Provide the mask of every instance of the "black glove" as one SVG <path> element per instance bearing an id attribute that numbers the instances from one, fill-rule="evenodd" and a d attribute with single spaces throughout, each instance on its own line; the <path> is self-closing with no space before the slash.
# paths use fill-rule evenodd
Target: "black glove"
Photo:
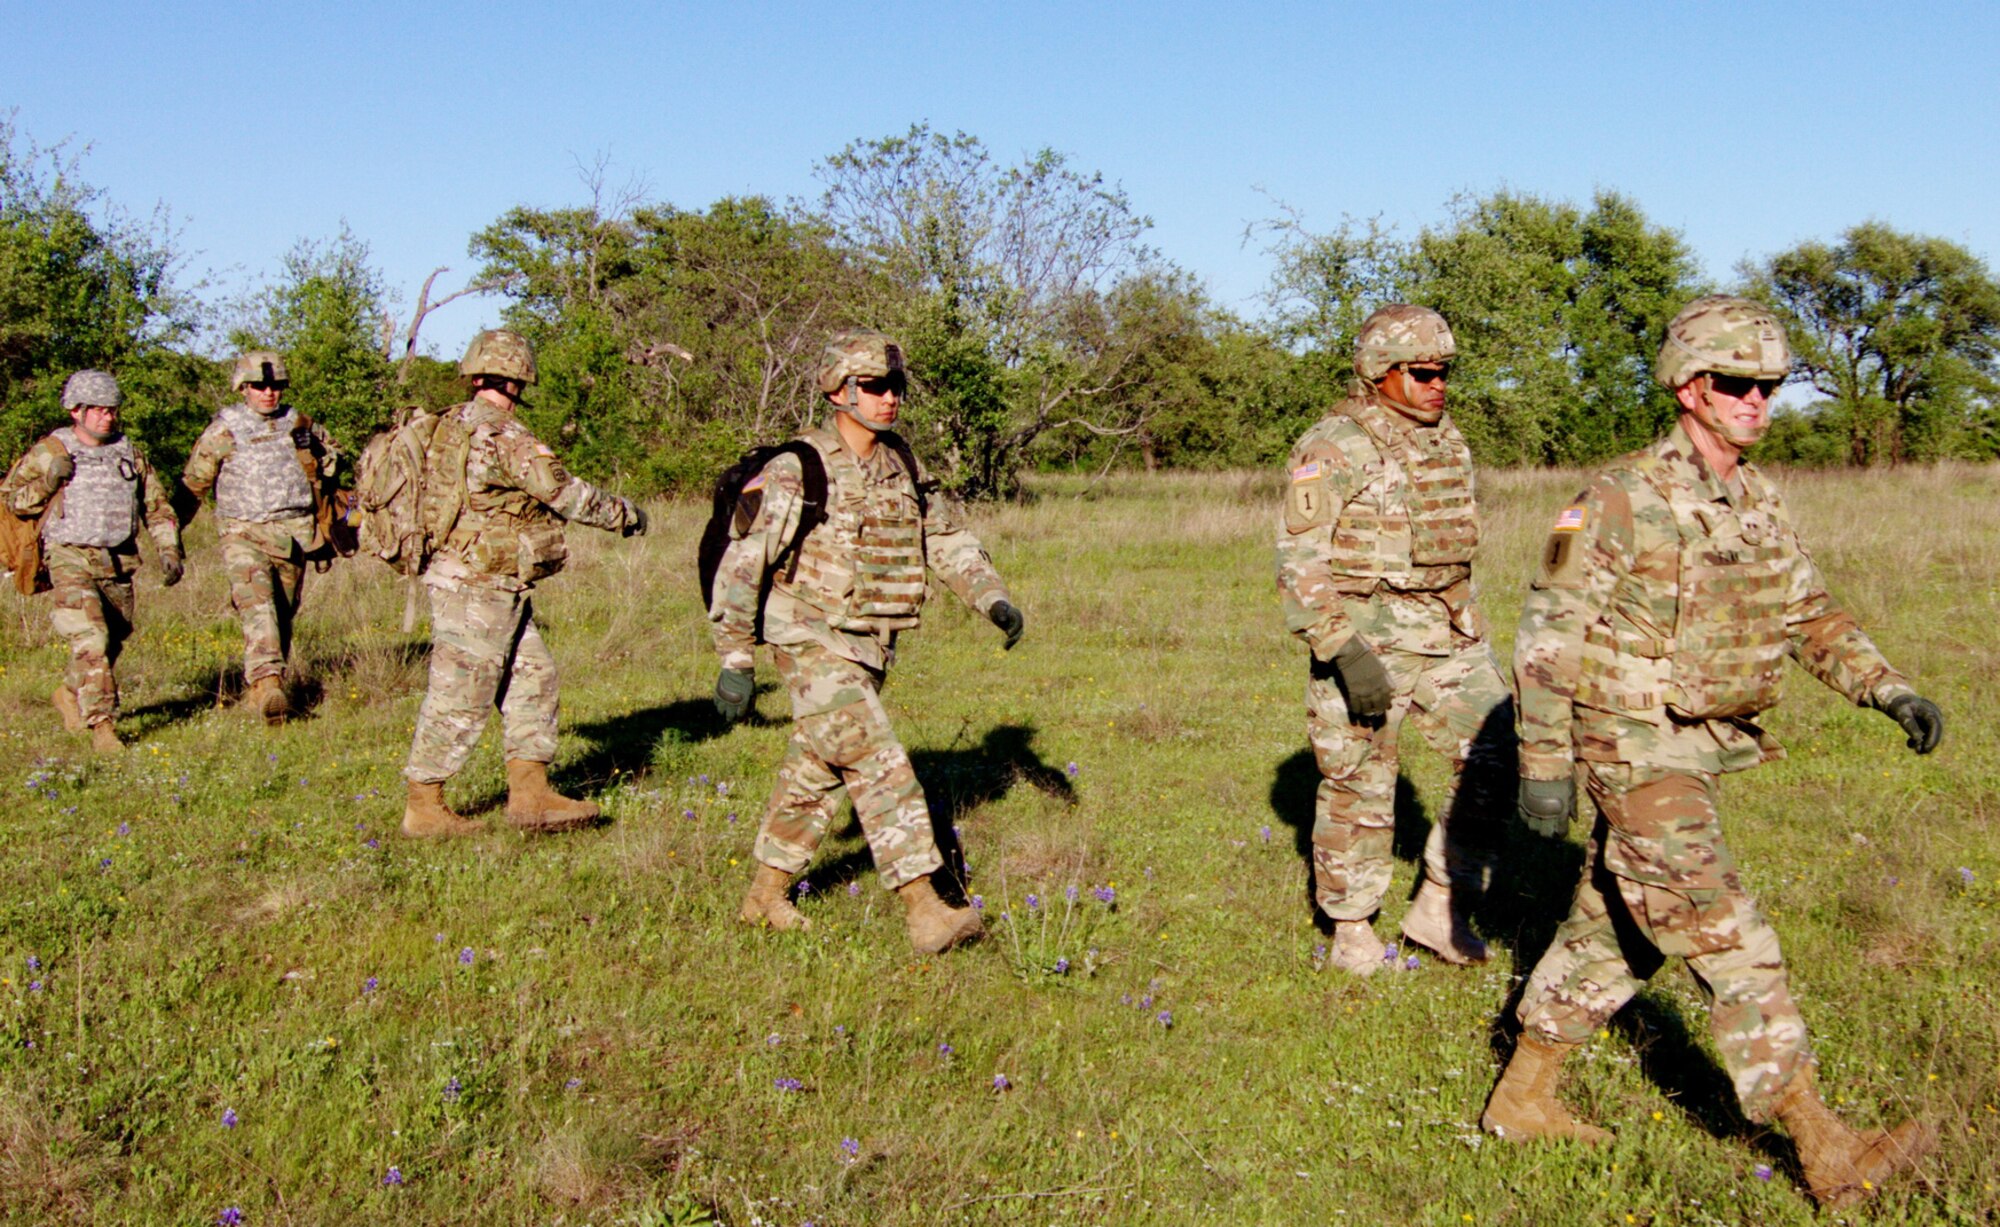
<path id="1" fill-rule="evenodd" d="M 1560 839 L 1566 835 L 1575 811 L 1575 788 L 1573 779 L 1547 781 L 1521 778 L 1518 786 L 1517 809 L 1521 820 L 1533 833 L 1547 838 Z"/>
<path id="2" fill-rule="evenodd" d="M 291 436 L 294 448 L 300 450 L 317 451 L 316 443 L 310 428 L 303 426 L 299 426 L 292 429 Z"/>
<path id="3" fill-rule="evenodd" d="M 622 498 L 628 517 L 627 524 L 620 534 L 625 537 L 642 536 L 647 532 L 648 520 L 643 508 L 632 499 Z"/>
<path id="4" fill-rule="evenodd" d="M 1003 600 L 995 603 L 988 611 L 987 615 L 992 623 L 1005 633 L 1004 650 L 1011 650 L 1020 640 L 1024 632 L 1025 622 L 1022 613 L 1008 602 Z"/>
<path id="5" fill-rule="evenodd" d="M 184 557 L 178 552 L 161 551 L 159 561 L 162 572 L 162 587 L 170 588 L 179 583 L 184 575 Z"/>
<path id="6" fill-rule="evenodd" d="M 47 472 L 59 482 L 70 480 L 74 473 L 74 461 L 68 450 L 64 448 L 52 455 L 47 464 Z"/>
<path id="7" fill-rule="evenodd" d="M 1374 719 L 1386 716 L 1393 696 L 1391 682 L 1381 661 L 1357 635 L 1349 638 L 1336 652 L 1331 663 L 1343 686 L 1351 718 Z"/>
<path id="8" fill-rule="evenodd" d="M 1938 746 L 1944 733 L 1944 719 L 1941 711 L 1935 703 L 1912 693 L 1904 693 L 1891 700 L 1883 710 L 1901 726 L 1908 735 L 1907 746 L 1921 756 L 1928 754 Z"/>
<path id="9" fill-rule="evenodd" d="M 725 668 L 719 673 L 715 687 L 714 700 L 717 711 L 727 722 L 734 723 L 747 717 L 752 705 L 755 689 L 754 675 L 749 671 Z"/>

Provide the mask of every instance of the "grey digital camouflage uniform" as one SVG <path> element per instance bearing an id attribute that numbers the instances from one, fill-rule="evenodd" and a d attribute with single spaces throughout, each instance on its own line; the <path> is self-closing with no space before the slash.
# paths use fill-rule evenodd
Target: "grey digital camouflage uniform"
<path id="1" fill-rule="evenodd" d="M 1447 414 L 1434 425 L 1419 424 L 1388 406 L 1368 384 L 1356 381 L 1347 398 L 1301 437 L 1288 460 L 1288 490 L 1276 530 L 1277 580 L 1287 627 L 1308 644 L 1314 661 L 1306 688 L 1309 738 L 1322 778 L 1316 797 L 1313 851 L 1316 901 L 1332 920 L 1365 920 L 1379 910 L 1390 880 L 1400 730 L 1407 716 L 1458 775 L 1452 803 L 1433 825 L 1424 850 L 1425 875 L 1440 885 L 1473 884 L 1482 875 L 1503 798 L 1514 774 L 1511 698 L 1491 648 L 1472 587 L 1478 530 L 1470 452 Z M 1382 662 L 1394 690 L 1389 713 L 1378 727 L 1354 722 L 1329 661 L 1340 646 L 1357 635 Z"/>
<path id="2" fill-rule="evenodd" d="M 505 758 L 547 764 L 556 751 L 558 695 L 556 666 L 533 620 L 533 584 L 561 569 L 566 559 L 565 521 L 620 532 L 635 524 L 635 506 L 569 474 L 558 458 L 511 412 L 477 398 L 446 412 L 469 431 L 462 512 L 423 576 L 430 596 L 433 641 L 428 685 L 404 773 L 414 783 L 440 783 L 461 770 L 496 704 L 502 713 Z"/>
<path id="3" fill-rule="evenodd" d="M 120 434 L 95 447 L 81 441 L 74 427 L 63 427 L 40 440 L 14 465 L 0 489 L 10 508 L 20 517 L 42 515 L 40 529 L 51 586 L 51 627 L 69 645 L 70 657 L 64 680 L 87 727 L 113 718 L 119 701 L 114 666 L 134 625 L 135 601 L 132 577 L 140 565 L 136 534 L 143 525 L 163 556 L 181 557 L 179 529 L 165 485 L 127 436 Z M 65 481 L 54 469 L 65 453 L 75 469 Z"/>
<path id="4" fill-rule="evenodd" d="M 1521 773 L 1530 779 L 1565 780 L 1579 764 L 1598 816 L 1573 908 L 1533 973 L 1518 1013 L 1525 1029 L 1553 1043 L 1581 1043 L 1622 1006 L 1669 955 L 1682 956 L 1710 992 L 1712 1033 L 1747 1116 L 1769 1120 L 1808 1059 L 1805 1027 L 1789 989 L 1776 935 L 1745 891 L 1717 815 L 1717 776 L 1781 756 L 1780 746 L 1749 719 L 1776 703 L 1786 656 L 1853 701 L 1881 706 L 1912 690 L 1829 593 L 1771 482 L 1746 463 L 1727 485 L 1717 478 L 1682 427 L 1656 445 L 1613 464 L 1558 515 L 1522 614 L 1513 666 L 1520 689 Z M 1616 916 L 1629 919 L 1653 950 L 1627 951 L 1613 928 Z"/>
<path id="5" fill-rule="evenodd" d="M 316 498 L 320 484 L 330 479 L 339 456 L 331 435 L 286 404 L 268 416 L 241 402 L 224 407 L 197 440 L 183 471 L 182 483 L 199 498 L 213 496 L 232 607 L 236 610 L 244 635 L 244 683 L 284 675 L 308 556 L 326 551 L 315 524 Z"/>
<path id="6" fill-rule="evenodd" d="M 791 696 L 795 724 L 753 852 L 758 861 L 793 875 L 805 869 L 836 814 L 835 790 L 846 784 L 885 888 L 893 889 L 940 868 L 929 812 L 907 753 L 894 734 L 879 696 L 898 632 L 916 627 L 926 588 L 926 566 L 971 607 L 985 614 L 1009 595 L 978 539 L 957 524 L 925 472 L 909 474 L 892 446 L 880 445 L 862 461 L 829 424 L 804 436 L 822 455 L 828 475 L 828 518 L 808 535 L 794 564 L 786 554 L 805 504 L 800 462 L 780 455 L 746 483 L 731 541 L 717 572 L 711 616 L 713 638 L 725 669 L 753 669 L 758 602 L 768 576 L 771 589 L 764 603 L 764 634 Z M 926 490 L 923 512 L 918 507 L 918 485 Z"/>

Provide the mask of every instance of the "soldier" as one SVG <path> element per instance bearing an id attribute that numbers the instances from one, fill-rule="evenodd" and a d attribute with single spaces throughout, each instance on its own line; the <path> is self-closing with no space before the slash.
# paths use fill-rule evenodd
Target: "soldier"
<path id="1" fill-rule="evenodd" d="M 1457 966 L 1484 962 L 1489 952 L 1463 918 L 1464 896 L 1482 885 L 1492 822 L 1514 773 L 1511 699 L 1474 597 L 1473 566 L 1479 535 L 1470 452 L 1444 409 L 1454 340 L 1444 318 L 1421 307 L 1395 303 L 1370 315 L 1357 334 L 1351 394 L 1302 436 L 1288 459 L 1288 494 L 1277 527 L 1277 581 L 1287 625 L 1312 652 L 1306 694 L 1308 736 L 1322 777 L 1316 796 L 1313 856 L 1316 903 L 1335 923 L 1331 965 L 1366 977 L 1392 956 L 1370 925 L 1390 884 L 1400 727 L 1408 716 L 1435 750 L 1452 758 L 1456 782 L 1450 807 L 1433 823 L 1424 850 L 1422 880 L 1401 928 L 1404 936 Z"/>
<path id="2" fill-rule="evenodd" d="M 243 401 L 223 407 L 198 439 L 183 470 L 182 482 L 196 498 L 214 497 L 221 547 L 230 585 L 230 598 L 245 636 L 243 675 L 250 709 L 271 725 L 281 724 L 290 712 L 284 679 L 307 560 L 324 572 L 333 553 L 318 515 L 339 457 L 332 439 L 323 428 L 282 401 L 289 381 L 282 356 L 271 351 L 250 351 L 235 360 L 230 387 L 242 393 Z"/>
<path id="3" fill-rule="evenodd" d="M 113 727 L 119 698 L 113 668 L 133 627 L 135 600 L 132 576 L 138 567 L 137 529 L 143 524 L 155 541 L 165 586 L 171 587 L 183 577 L 183 558 L 179 530 L 165 485 L 117 424 L 122 395 L 113 376 L 98 370 L 81 370 L 66 380 L 60 400 L 73 422 L 41 439 L 13 467 L 0 490 L 10 509 L 22 517 L 41 516 L 39 529 L 54 602 L 50 617 L 53 630 L 69 642 L 71 655 L 64 681 L 53 693 L 52 702 L 70 732 L 89 731 L 96 751 L 113 753 L 123 747 Z"/>
<path id="4" fill-rule="evenodd" d="M 930 878 L 941 865 L 923 792 L 878 696 L 900 632 L 918 626 L 928 566 L 963 600 L 1005 632 L 1008 649 L 1020 639 L 1025 623 L 978 539 L 953 521 L 933 482 L 892 430 L 907 385 L 901 348 L 880 332 L 850 331 L 834 335 L 824 352 L 817 381 L 832 409 L 829 422 L 803 436 L 825 466 L 825 507 L 808 506 L 804 465 L 798 455 L 780 454 L 747 482 L 716 579 L 710 619 L 722 666 L 714 694 L 718 710 L 731 722 L 747 716 L 754 693 L 754 653 L 762 601 L 762 633 L 791 695 L 794 718 L 791 740 L 753 850 L 758 864 L 740 916 L 779 929 L 806 928 L 809 922 L 786 898 L 791 877 L 805 869 L 836 813 L 835 790 L 846 784 L 884 886 L 902 896 L 911 943 L 921 953 L 937 953 L 980 934 L 977 912 L 944 904 Z M 795 546 L 802 516 L 823 515 Z"/>
<path id="5" fill-rule="evenodd" d="M 538 378 L 530 343 L 513 331 L 480 332 L 471 342 L 458 368 L 473 390 L 472 400 L 445 412 L 433 438 L 423 497 L 427 527 L 443 538 L 423 578 L 430 595 L 433 641 L 428 685 L 404 773 L 409 786 L 401 831 L 412 838 L 473 834 L 482 827 L 448 810 L 442 785 L 462 768 L 495 705 L 502 713 L 508 788 L 507 819 L 528 832 L 558 832 L 588 823 L 600 813 L 597 805 L 564 797 L 551 789 L 545 772 L 556 751 L 558 696 L 556 667 L 536 625 L 531 601 L 535 584 L 564 566 L 566 520 L 633 536 L 646 532 L 646 515 L 631 499 L 610 495 L 569 474 L 559 459 L 513 414 L 525 387 Z M 427 509 L 450 507 L 441 517 Z"/>
<path id="6" fill-rule="evenodd" d="M 1514 664 L 1520 691 L 1520 814 L 1544 834 L 1561 835 L 1572 816 L 1579 772 L 1598 814 L 1572 909 L 1531 977 L 1518 1011 L 1524 1033 L 1483 1114 L 1483 1127 L 1507 1139 L 1565 1137 L 1600 1143 L 1610 1135 L 1572 1118 L 1554 1096 L 1563 1057 L 1610 1019 L 1671 954 L 1683 957 L 1709 993 L 1713 1036 L 1746 1116 L 1760 1124 L 1776 1117 L 1793 1135 L 1810 1194 L 1822 1204 L 1846 1205 L 1913 1164 L 1935 1139 L 1920 1123 L 1855 1135 L 1825 1107 L 1816 1091 L 1804 1024 L 1789 989 L 1776 935 L 1746 893 L 1717 816 L 1718 776 L 1781 756 L 1778 743 L 1750 720 L 1777 702 L 1785 656 L 1851 700 L 1886 712 L 1907 731 L 1909 748 L 1928 754 L 1943 736 L 1942 713 L 1915 692 L 1829 594 L 1771 482 L 1740 457 L 1768 428 L 1769 399 L 1791 369 L 1785 333 L 1767 307 L 1739 298 L 1708 296 L 1692 302 L 1670 323 L 1654 372 L 1679 402 L 1679 424 L 1663 441 L 1614 463 L 1558 514 L 1521 617 Z"/>

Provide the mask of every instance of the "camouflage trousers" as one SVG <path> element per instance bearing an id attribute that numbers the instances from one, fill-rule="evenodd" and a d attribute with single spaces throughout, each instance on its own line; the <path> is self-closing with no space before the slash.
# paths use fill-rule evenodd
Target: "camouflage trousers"
<path id="1" fill-rule="evenodd" d="M 804 871 L 837 814 L 836 788 L 846 785 L 884 887 L 891 890 L 941 867 L 927 804 L 908 755 L 893 732 L 879 695 L 883 675 L 817 646 L 774 647 L 774 657 L 792 698 L 794 720 L 789 745 L 752 853 L 758 861 L 794 874 Z"/>
<path id="2" fill-rule="evenodd" d="M 282 677 L 289 655 L 292 630 L 301 595 L 304 565 L 295 548 L 287 557 L 278 557 L 251 541 L 225 535 L 220 543 L 230 586 L 230 601 L 237 614 L 244 636 L 243 680 L 247 685 L 267 676 Z"/>
<path id="3" fill-rule="evenodd" d="M 1332 666 L 1315 662 L 1306 689 L 1309 738 L 1322 778 L 1317 791 L 1312 835 L 1316 904 L 1333 920 L 1364 920 L 1376 914 L 1391 882 L 1395 795 L 1399 769 L 1399 737 L 1406 720 L 1453 763 L 1455 783 L 1451 802 L 1432 825 L 1424 850 L 1424 875 L 1441 884 L 1478 889 L 1490 861 L 1517 769 L 1512 696 L 1486 643 L 1462 640 L 1450 656 L 1428 656 L 1388 649 L 1376 651 L 1393 685 L 1393 699 L 1386 718 L 1374 726 L 1352 722 Z"/>
<path id="4" fill-rule="evenodd" d="M 1588 792 L 1599 814 L 1575 900 L 1551 947 L 1535 967 L 1518 1011 L 1523 1028 L 1556 1043 L 1581 1043 L 1607 1022 L 1662 965 L 1666 956 L 1682 956 L 1709 997 L 1711 1031 L 1744 1112 L 1755 1123 L 1770 1120 L 1790 1083 L 1809 1058 L 1805 1026 L 1789 988 L 1776 934 L 1745 892 L 1716 813 L 1716 777 L 1707 773 L 1588 763 Z"/>
<path id="5" fill-rule="evenodd" d="M 403 775 L 415 783 L 436 783 L 451 778 L 463 768 L 496 705 L 502 714 L 505 758 L 547 763 L 554 760 L 557 739 L 558 683 L 556 665 L 534 622 L 530 591 L 503 591 L 469 586 L 450 588 L 430 585 L 432 640 L 427 689 Z"/>
<path id="6" fill-rule="evenodd" d="M 84 724 L 93 725 L 114 718 L 118 705 L 118 690 L 113 669 L 125 643 L 132 633 L 135 608 L 134 588 L 130 579 L 97 578 L 65 569 L 51 568 L 52 604 L 50 619 L 53 632 L 68 642 L 70 656 L 63 683 L 76 694 Z"/>

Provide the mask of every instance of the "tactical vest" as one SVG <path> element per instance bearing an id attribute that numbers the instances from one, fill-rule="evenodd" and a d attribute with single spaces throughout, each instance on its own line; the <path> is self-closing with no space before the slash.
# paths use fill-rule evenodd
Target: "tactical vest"
<path id="1" fill-rule="evenodd" d="M 775 577 L 773 586 L 825 614 L 834 629 L 864 632 L 886 632 L 916 627 L 926 591 L 923 521 L 916 494 L 916 478 L 885 445 L 886 461 L 897 470 L 891 478 L 870 483 L 853 453 L 826 430 L 812 430 L 802 436 L 818 450 L 826 465 L 829 489 L 826 521 L 808 535 L 797 556 L 797 567 Z"/>
<path id="2" fill-rule="evenodd" d="M 1757 476 L 1745 471 L 1748 511 L 1706 499 L 1664 477 L 1664 461 L 1650 453 L 1636 461 L 1635 470 L 1667 502 L 1679 537 L 1672 577 L 1642 567 L 1621 578 L 1612 608 L 1624 603 L 1655 610 L 1674 609 L 1672 636 L 1663 638 L 1646 634 L 1616 615 L 1586 631 L 1575 700 L 1604 710 L 1643 713 L 1663 708 L 1684 720 L 1754 716 L 1778 703 L 1788 645 L 1784 618 L 1793 551 L 1776 519 L 1767 509 L 1771 497 Z"/>
<path id="3" fill-rule="evenodd" d="M 55 514 L 44 519 L 43 538 L 47 543 L 102 548 L 120 547 L 132 539 L 138 524 L 141 472 L 138 455 L 127 437 L 93 447 L 80 443 L 72 426 L 52 432 L 70 454 L 75 471 L 62 489 L 62 503 Z"/>
<path id="4" fill-rule="evenodd" d="M 567 558 L 563 519 L 533 495 L 515 486 L 474 486 L 462 464 L 455 473 L 431 473 L 426 481 L 456 479 L 463 489 L 463 504 L 445 539 L 444 551 L 458 556 L 477 574 L 515 577 L 528 584 L 561 571 Z M 467 452 L 479 450 L 481 432 L 498 433 L 508 422 L 508 414 L 476 400 L 453 411 L 458 423 L 471 433 Z M 433 456 L 446 449 L 433 437 Z M 432 493 L 426 490 L 426 503 L 433 501 Z M 440 437 L 450 428 L 440 427 Z"/>
<path id="5" fill-rule="evenodd" d="M 220 467 L 214 486 L 216 511 L 224 517 L 241 521 L 266 522 L 309 514 L 313 509 L 313 493 L 292 440 L 292 431 L 300 424 L 297 414 L 288 406 L 268 418 L 237 402 L 224 408 L 219 415 L 232 434 L 234 448 Z"/>
<path id="6" fill-rule="evenodd" d="M 1406 591 L 1438 591 L 1468 578 L 1478 543 L 1471 452 L 1447 417 L 1435 426 L 1403 430 L 1390 420 L 1391 410 L 1368 398 L 1350 398 L 1337 409 L 1360 427 L 1374 445 L 1386 476 L 1379 499 L 1366 494 L 1347 503 L 1334 526 L 1330 562 L 1336 572 L 1356 577 L 1379 578 L 1390 587 Z"/>

